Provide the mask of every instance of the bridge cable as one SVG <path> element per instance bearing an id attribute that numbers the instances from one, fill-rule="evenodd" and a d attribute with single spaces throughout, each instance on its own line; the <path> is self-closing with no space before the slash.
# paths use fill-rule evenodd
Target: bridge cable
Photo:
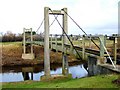
<path id="1" fill-rule="evenodd" d="M 38 32 L 39 28 L 40 29 L 44 22 L 45 18 L 44 18 L 41 23 L 40 25 L 35 32 Z M 57 19 L 54 19 L 52 23 L 51 23 L 49 27 L 51 27 L 55 21 Z M 58 16 L 59 15 L 55 16 L 58 17 Z M 44 32 L 43 31 L 43 33 L 44 33 Z"/>
<path id="2" fill-rule="evenodd" d="M 52 26 L 56 19 L 53 20 L 53 22 L 48 26 L 51 27 Z M 57 19 L 58 15 L 56 15 L 56 17 Z"/>
<path id="3" fill-rule="evenodd" d="M 69 37 L 66 33 L 64 29 L 60 23 L 55 15 L 53 14 L 55 18 L 58 23 L 63 31 L 63 32 L 67 37 L 71 44 L 73 48 L 73 50 L 74 48 L 76 52 L 80 59 L 82 59 L 80 55 L 73 44 Z M 53 12 L 49 7 L 49 10 L 53 13 Z"/>
<path id="4" fill-rule="evenodd" d="M 51 27 L 53 25 L 56 19 L 54 19 L 50 25 L 48 26 Z M 57 14 L 56 18 L 59 16 Z M 44 33 L 44 32 L 43 31 L 43 33 Z"/>
<path id="5" fill-rule="evenodd" d="M 69 17 L 79 28 L 81 31 L 82 29 L 82 31 L 86 36 L 87 34 L 78 24 L 67 12 L 62 9 Z M 99 50 L 101 48 L 96 44 L 92 38 L 91 37 L 91 41 L 96 45 Z"/>
<path id="6" fill-rule="evenodd" d="M 44 18 L 41 23 L 39 27 L 37 28 L 36 32 L 38 32 L 38 31 L 41 27 L 45 19 L 46 18 Z"/>

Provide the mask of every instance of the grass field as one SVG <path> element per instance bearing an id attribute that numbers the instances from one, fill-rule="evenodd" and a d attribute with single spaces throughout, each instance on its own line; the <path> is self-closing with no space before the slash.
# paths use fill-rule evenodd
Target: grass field
<path id="1" fill-rule="evenodd" d="M 6 45 L 10 44 L 19 45 L 17 44 L 22 44 L 22 42 L 0 42 L 0 44 Z"/>
<path id="2" fill-rule="evenodd" d="M 89 77 L 78 79 L 65 78 L 59 79 L 55 79 L 51 81 L 29 81 L 21 82 L 7 83 L 3 83 L 3 88 L 120 88 L 120 86 L 116 86 L 118 85 L 112 83 L 112 81 L 118 78 L 118 75 L 114 75 L 112 74 L 110 75 L 99 75 L 97 76 Z"/>
<path id="3" fill-rule="evenodd" d="M 0 44 L 6 45 L 9 44 L 22 44 L 22 42 L 0 42 Z M 71 42 L 75 45 L 83 46 L 82 45 L 82 41 L 78 40 L 74 40 Z M 106 46 L 108 46 L 108 47 L 113 45 L 113 40 L 106 40 Z M 88 43 L 90 43 L 89 40 L 85 40 L 85 45 L 87 48 L 90 44 Z M 99 40 L 94 40 L 95 43 L 99 46 L 100 43 Z M 95 46 L 93 42 L 91 42 L 91 45 L 94 46 Z M 57 43 L 61 43 L 61 41 L 57 41 Z M 70 44 L 69 40 L 68 43 Z M 55 42 L 54 40 L 53 42 Z"/>
<path id="4" fill-rule="evenodd" d="M 79 45 L 78 46 L 82 47 L 82 40 L 74 40 L 71 42 L 75 45 Z M 113 44 L 113 40 L 106 40 L 106 45 L 107 47 L 111 47 Z M 85 46 L 88 47 L 90 46 L 90 41 L 89 40 L 85 40 Z M 95 43 L 99 46 L 100 46 L 100 41 L 98 40 L 94 40 Z M 95 45 L 91 40 L 91 46 L 94 47 L 95 47 Z M 57 43 L 61 43 L 61 41 L 57 41 Z M 68 40 L 67 42 L 70 44 L 70 42 Z M 53 42 L 55 42 L 54 40 Z"/>

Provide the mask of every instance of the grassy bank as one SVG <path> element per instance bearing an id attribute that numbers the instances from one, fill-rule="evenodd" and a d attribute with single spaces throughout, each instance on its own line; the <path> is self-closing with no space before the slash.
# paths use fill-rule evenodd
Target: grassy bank
<path id="1" fill-rule="evenodd" d="M 3 55 L 2 60 L 2 66 L 16 66 L 20 65 L 18 66 L 22 65 L 20 66 L 24 65 L 22 66 L 26 65 L 30 65 L 43 64 L 44 56 L 44 48 L 42 46 L 34 45 L 33 47 L 33 51 L 35 55 L 35 59 L 34 60 L 30 60 L 26 59 L 27 60 L 22 59 L 23 48 L 22 43 L 23 42 L 5 42 L 1 44 L 0 45 L 0 50 L 2 50 L 2 57 Z M 62 53 L 60 52 L 55 52 L 51 51 L 50 54 L 50 62 L 53 63 L 62 63 Z M 68 62 L 72 62 L 76 61 L 76 59 L 74 55 L 70 55 L 68 56 L 69 60 Z M 26 52 L 29 52 L 30 54 L 30 46 L 27 46 L 26 48 Z"/>
<path id="2" fill-rule="evenodd" d="M 120 86 L 118 86 L 112 83 L 112 81 L 118 78 L 118 75 L 114 75 L 112 74 L 110 75 L 101 75 L 90 77 L 78 79 L 65 78 L 52 80 L 53 81 L 46 81 L 48 82 L 44 81 L 45 82 L 41 81 L 29 81 L 21 82 L 7 83 L 3 83 L 3 88 L 120 88 Z"/>

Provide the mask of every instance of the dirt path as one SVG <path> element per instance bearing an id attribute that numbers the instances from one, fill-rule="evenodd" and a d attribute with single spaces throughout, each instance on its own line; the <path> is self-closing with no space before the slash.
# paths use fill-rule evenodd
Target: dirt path
<path id="1" fill-rule="evenodd" d="M 44 56 L 44 48 L 41 46 L 34 45 L 33 50 L 34 48 L 35 59 L 33 60 L 25 60 L 21 58 L 22 54 L 22 52 L 23 48 L 21 43 L 17 43 L 15 44 L 3 44 L 2 47 L 2 61 L 1 65 L 4 66 L 13 66 L 24 65 L 22 66 L 27 65 L 32 65 L 39 64 L 43 64 Z M 62 63 L 62 54 L 59 52 L 55 52 L 51 51 L 50 54 L 50 62 L 53 63 Z M 76 61 L 75 56 L 73 56 L 69 55 L 68 58 L 69 62 L 71 62 Z M 30 47 L 28 45 L 27 50 L 28 53 L 30 49 L 29 49 Z"/>

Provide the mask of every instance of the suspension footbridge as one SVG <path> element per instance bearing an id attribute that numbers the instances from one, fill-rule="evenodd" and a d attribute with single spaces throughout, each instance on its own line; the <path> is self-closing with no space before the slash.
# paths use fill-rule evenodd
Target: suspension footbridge
<path id="1" fill-rule="evenodd" d="M 119 36 L 114 36 L 112 42 L 113 48 L 114 46 L 113 52 L 108 52 L 107 45 L 107 41 L 110 36 L 103 36 L 105 35 L 96 36 L 88 35 L 79 25 L 67 12 L 67 8 L 64 8 L 60 10 L 53 10 L 48 7 L 45 7 L 44 10 L 44 18 L 36 32 L 38 31 L 43 24 L 44 22 L 44 30 L 43 37 L 43 41 L 33 41 L 33 35 L 32 28 L 28 29 L 24 28 L 23 37 L 23 51 L 22 58 L 25 59 L 34 59 L 33 45 L 40 45 L 44 47 L 44 67 L 45 75 L 43 75 L 47 78 L 51 77 L 50 72 L 50 58 L 49 51 L 52 50 L 62 52 L 62 73 L 63 75 L 67 75 L 69 74 L 68 69 L 68 64 L 67 55 L 73 54 L 80 60 L 88 60 L 88 71 L 91 75 L 100 73 L 100 69 L 98 68 L 104 67 L 109 70 L 114 71 L 118 73 L 120 73 L 120 66 L 118 65 L 119 61 L 118 59 L 117 61 L 117 38 L 118 40 Z M 79 35 L 68 35 L 68 16 L 75 24 L 75 25 L 85 34 L 81 36 Z M 57 21 L 62 30 L 62 34 L 61 35 L 55 34 L 56 35 L 49 34 L 49 30 L 50 26 L 52 26 L 55 20 Z M 62 26 L 57 18 L 59 14 L 63 16 L 63 24 Z M 29 44 L 31 45 L 31 51 L 30 53 L 26 53 L 26 45 Z M 49 15 L 53 15 L 55 19 L 53 21 L 49 26 Z M 27 33 L 25 32 L 30 31 L 29 38 L 26 39 Z M 106 63 L 108 58 L 111 64 Z M 95 48 L 92 48 L 93 44 Z M 86 44 L 86 40 L 87 42 L 87 47 Z M 77 42 L 77 44 L 74 43 Z"/>

